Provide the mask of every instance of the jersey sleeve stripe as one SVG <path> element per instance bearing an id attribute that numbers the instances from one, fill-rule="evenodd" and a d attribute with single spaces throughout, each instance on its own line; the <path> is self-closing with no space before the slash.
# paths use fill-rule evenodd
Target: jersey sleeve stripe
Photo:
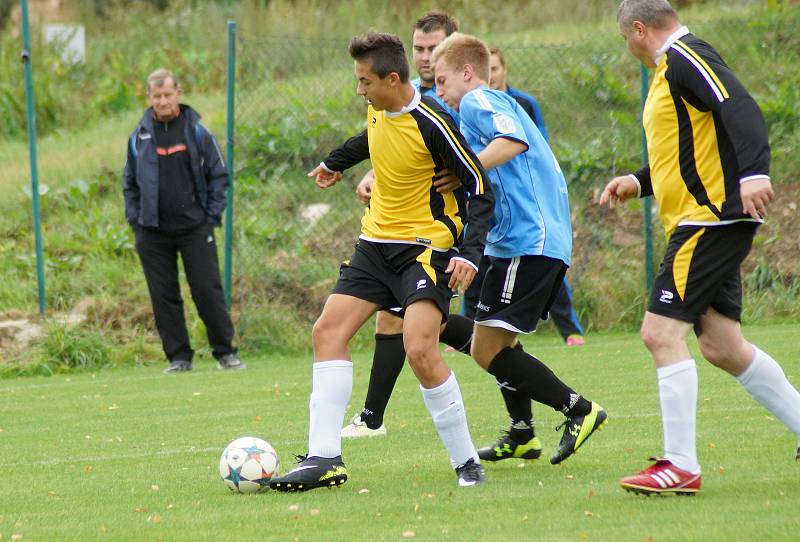
<path id="1" fill-rule="evenodd" d="M 720 102 L 730 97 L 727 90 L 714 72 L 703 59 L 684 43 L 678 39 L 672 47 L 692 63 L 708 83 Z"/>
<path id="2" fill-rule="evenodd" d="M 476 89 L 473 93 L 473 95 L 481 107 L 485 110 L 495 112 L 495 110 L 484 93 L 480 89 Z"/>
<path id="3" fill-rule="evenodd" d="M 420 101 L 419 108 L 420 112 L 436 126 L 456 153 L 459 158 L 473 175 L 475 179 L 476 189 L 476 194 L 484 194 L 484 181 L 479 168 L 474 163 L 468 154 L 461 145 L 444 120 L 440 117 L 428 106 Z"/>

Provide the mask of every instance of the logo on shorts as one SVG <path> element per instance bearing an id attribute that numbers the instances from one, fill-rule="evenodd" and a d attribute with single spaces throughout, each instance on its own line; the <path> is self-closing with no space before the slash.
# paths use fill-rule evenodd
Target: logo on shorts
<path id="1" fill-rule="evenodd" d="M 486 312 L 490 311 L 490 307 L 487 306 L 482 304 L 480 301 L 477 305 L 477 309 L 482 311 L 486 311 Z"/>
<path id="2" fill-rule="evenodd" d="M 674 297 L 674 293 L 668 290 L 661 290 L 661 295 L 659 299 L 660 302 L 667 304 L 671 304 L 672 301 Z"/>
<path id="3" fill-rule="evenodd" d="M 433 242 L 429 239 L 418 237 L 417 236 L 416 241 L 416 242 L 427 245 L 429 245 Z"/>
<path id="4" fill-rule="evenodd" d="M 425 279 L 420 279 L 422 280 L 418 280 L 417 283 L 416 289 L 419 290 L 425 288 L 427 285 L 427 280 Z"/>

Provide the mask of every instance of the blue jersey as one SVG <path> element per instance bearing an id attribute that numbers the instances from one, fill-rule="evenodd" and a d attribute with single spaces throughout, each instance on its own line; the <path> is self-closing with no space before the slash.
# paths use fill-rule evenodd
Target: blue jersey
<path id="1" fill-rule="evenodd" d="M 460 130 L 474 151 L 478 154 L 496 138 L 507 138 L 525 145 L 527 150 L 488 172 L 495 196 L 494 214 L 487 239 L 485 254 L 493 257 L 508 258 L 526 255 L 540 255 L 558 259 L 569 265 L 571 257 L 572 235 L 567 186 L 559 165 L 549 146 L 532 120 L 511 95 L 482 86 L 467 93 L 459 104 Z"/>
<path id="2" fill-rule="evenodd" d="M 435 99 L 452 118 L 456 126 L 459 126 L 459 113 L 454 110 L 445 103 L 436 93 L 436 86 L 430 87 L 421 87 L 421 80 L 418 78 L 411 80 L 411 84 L 417 89 L 418 89 L 423 96 L 429 96 Z"/>
<path id="3" fill-rule="evenodd" d="M 549 143 L 549 138 L 543 115 L 537 101 L 533 96 L 522 91 L 514 87 L 508 86 L 506 92 L 520 102 L 521 99 L 528 103 L 530 107 L 529 111 L 522 102 L 524 110 L 528 113 L 547 142 Z"/>

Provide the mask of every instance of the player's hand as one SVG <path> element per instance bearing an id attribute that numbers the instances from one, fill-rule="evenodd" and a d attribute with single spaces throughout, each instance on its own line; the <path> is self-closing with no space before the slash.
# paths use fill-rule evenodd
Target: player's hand
<path id="1" fill-rule="evenodd" d="M 450 280 L 448 284 L 449 288 L 454 291 L 464 291 L 468 289 L 477 272 L 473 266 L 463 260 L 452 258 L 449 262 L 446 273 L 450 274 Z"/>
<path id="2" fill-rule="evenodd" d="M 627 200 L 637 195 L 638 189 L 637 183 L 628 175 L 614 178 L 607 184 L 600 197 L 599 203 L 602 205 L 608 204 L 609 208 L 613 209 L 618 205 L 623 203 Z"/>
<path id="3" fill-rule="evenodd" d="M 342 172 L 331 172 L 322 167 L 322 165 L 318 165 L 316 168 L 307 174 L 308 177 L 315 177 L 316 184 L 321 188 L 327 188 L 332 186 L 338 182 L 342 177 Z"/>
<path id="4" fill-rule="evenodd" d="M 437 193 L 450 193 L 461 187 L 462 183 L 460 179 L 454 175 L 453 175 L 446 169 L 439 171 L 434 178 L 433 185 Z"/>
<path id="5" fill-rule="evenodd" d="M 369 170 L 358 184 L 356 188 L 356 196 L 359 201 L 365 205 L 369 205 L 371 198 L 372 187 L 375 180 L 374 170 Z"/>
<path id="6" fill-rule="evenodd" d="M 774 197 L 774 192 L 771 185 L 771 181 L 767 178 L 763 178 L 745 182 L 740 185 L 740 195 L 744 213 L 749 215 L 755 219 L 764 219 L 766 216 L 767 207 Z"/>

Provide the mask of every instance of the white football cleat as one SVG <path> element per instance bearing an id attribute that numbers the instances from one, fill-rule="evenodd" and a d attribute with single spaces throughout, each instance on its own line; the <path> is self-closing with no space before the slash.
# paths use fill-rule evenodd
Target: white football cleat
<path id="1" fill-rule="evenodd" d="M 356 415 L 349 424 L 342 428 L 341 433 L 341 438 L 355 438 L 381 436 L 385 436 L 387 433 L 387 429 L 383 423 L 378 429 L 370 429 L 361 419 L 360 415 Z"/>

